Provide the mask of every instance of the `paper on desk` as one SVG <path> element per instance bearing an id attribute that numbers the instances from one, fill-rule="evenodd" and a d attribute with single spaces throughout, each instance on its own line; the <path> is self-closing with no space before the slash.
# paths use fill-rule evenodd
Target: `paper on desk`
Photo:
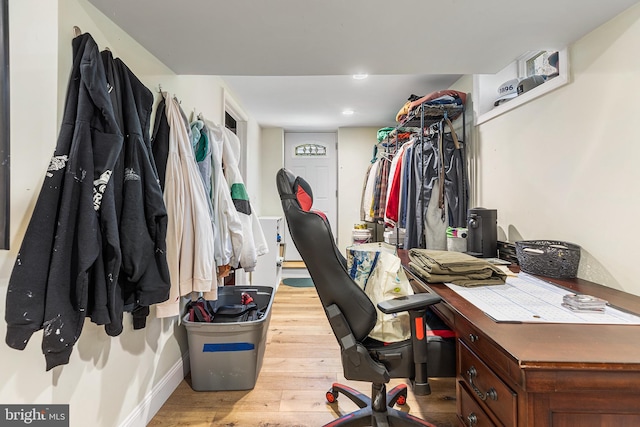
<path id="1" fill-rule="evenodd" d="M 586 313 L 574 312 L 562 306 L 562 297 L 571 291 L 521 272 L 515 277 L 508 277 L 505 285 L 498 285 L 468 288 L 446 283 L 447 286 L 481 310 L 497 322 L 526 322 L 594 324 L 625 324 L 640 325 L 640 316 L 620 310 L 611 306 L 607 306 L 604 313 Z"/>

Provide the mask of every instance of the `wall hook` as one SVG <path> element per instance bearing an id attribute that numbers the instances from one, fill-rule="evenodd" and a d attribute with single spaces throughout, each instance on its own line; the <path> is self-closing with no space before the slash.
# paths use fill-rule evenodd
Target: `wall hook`
<path id="1" fill-rule="evenodd" d="M 77 37 L 81 35 L 82 34 L 82 30 L 77 26 L 73 26 L 73 33 L 74 37 Z"/>

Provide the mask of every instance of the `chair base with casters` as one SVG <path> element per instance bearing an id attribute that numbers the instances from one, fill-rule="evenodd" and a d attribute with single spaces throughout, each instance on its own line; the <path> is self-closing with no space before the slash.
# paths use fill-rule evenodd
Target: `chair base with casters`
<path id="1" fill-rule="evenodd" d="M 426 307 L 440 301 L 439 296 L 427 294 L 418 294 L 381 302 L 377 306 L 383 313 L 388 314 L 409 311 L 413 339 L 406 341 L 384 345 L 374 345 L 369 339 L 359 343 L 355 342 L 344 315 L 334 303 L 325 308 L 328 320 L 341 346 L 342 362 L 345 378 L 351 380 L 372 382 L 372 392 L 370 397 L 350 387 L 335 382 L 325 396 L 330 404 L 335 402 L 339 394 L 343 394 L 355 403 L 360 409 L 345 415 L 323 427 L 344 426 L 372 426 L 376 427 L 399 426 L 435 426 L 428 422 L 393 408 L 394 404 L 402 405 L 406 403 L 407 393 L 407 385 L 398 385 L 387 393 L 385 384 L 393 377 L 401 377 L 411 379 L 415 395 L 429 395 L 431 391 L 426 370 L 428 355 L 426 337 L 417 331 L 423 330 Z M 449 365 L 447 374 L 453 376 L 454 372 Z M 410 358 L 412 363 L 406 363 Z"/>
<path id="2" fill-rule="evenodd" d="M 398 385 L 387 393 L 385 384 L 372 384 L 372 394 L 373 400 L 364 394 L 350 387 L 335 382 L 326 395 L 327 401 L 332 404 L 337 401 L 339 394 L 343 394 L 356 404 L 360 409 L 345 415 L 325 425 L 324 427 L 343 426 L 373 426 L 377 427 L 390 426 L 424 426 L 435 427 L 434 425 L 411 415 L 393 408 L 396 403 L 401 406 L 406 403 L 407 385 Z"/>

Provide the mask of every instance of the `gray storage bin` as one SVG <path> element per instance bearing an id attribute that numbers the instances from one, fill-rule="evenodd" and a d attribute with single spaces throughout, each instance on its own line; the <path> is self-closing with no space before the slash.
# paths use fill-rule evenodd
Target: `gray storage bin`
<path id="1" fill-rule="evenodd" d="M 255 321 L 221 323 L 188 322 L 188 314 L 183 317 L 183 323 L 187 330 L 191 371 L 192 388 L 197 391 L 240 390 L 248 390 L 254 387 L 261 367 L 266 345 L 266 337 L 270 319 L 273 300 L 273 288 L 266 286 L 226 286 L 218 288 L 218 300 L 213 302 L 214 306 L 241 303 L 241 293 L 246 292 L 252 296 L 259 309 L 266 308 L 262 317 Z"/>

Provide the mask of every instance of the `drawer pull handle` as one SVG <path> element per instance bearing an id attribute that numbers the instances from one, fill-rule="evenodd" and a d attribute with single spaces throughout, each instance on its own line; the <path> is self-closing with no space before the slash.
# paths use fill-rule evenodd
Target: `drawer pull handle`
<path id="1" fill-rule="evenodd" d="M 478 423 L 478 419 L 475 413 L 471 412 L 467 417 L 467 419 L 469 427 L 472 427 Z"/>
<path id="2" fill-rule="evenodd" d="M 482 392 L 473 381 L 477 376 L 477 372 L 474 366 L 471 366 L 467 371 L 467 375 L 469 383 L 472 388 L 477 395 L 482 401 L 486 401 L 488 398 L 495 401 L 498 399 L 497 391 L 492 387 L 485 393 Z"/>
<path id="3" fill-rule="evenodd" d="M 473 334 L 469 334 L 469 340 L 473 343 L 477 342 L 479 339 L 479 337 L 477 335 Z"/>

